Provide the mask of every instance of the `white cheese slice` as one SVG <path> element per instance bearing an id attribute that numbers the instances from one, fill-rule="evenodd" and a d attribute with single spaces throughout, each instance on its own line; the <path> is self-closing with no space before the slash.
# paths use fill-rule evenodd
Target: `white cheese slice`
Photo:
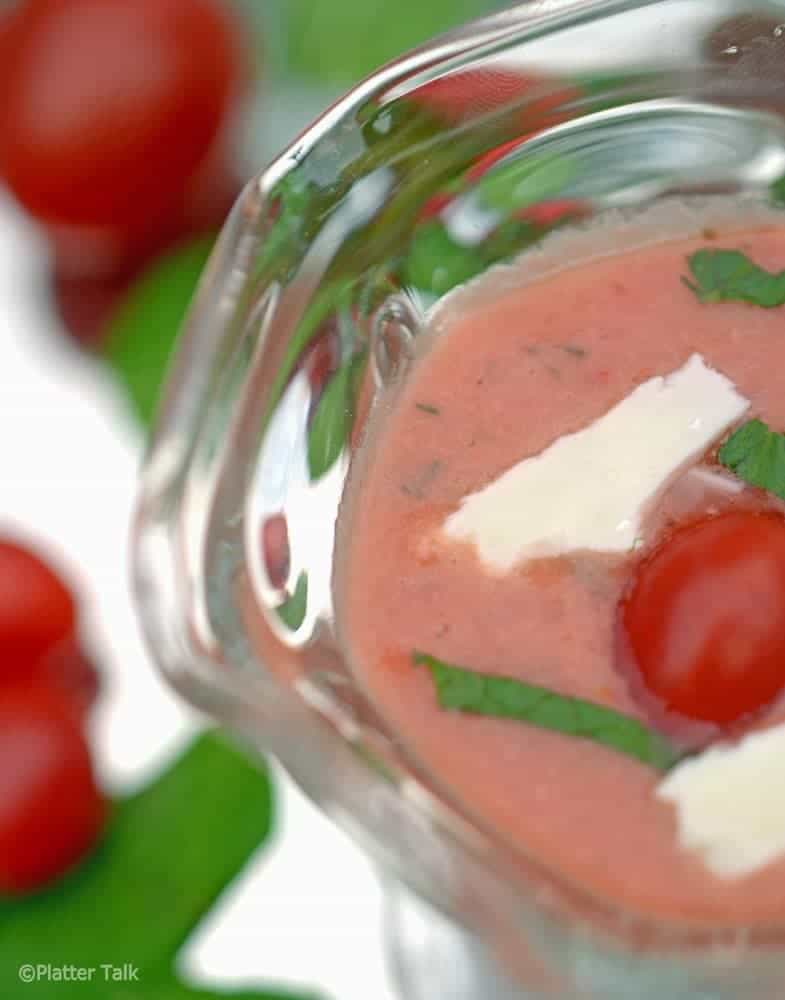
<path id="1" fill-rule="evenodd" d="M 481 490 L 462 499 L 459 509 L 447 518 L 442 528 L 448 538 L 474 543 L 480 559 L 494 572 L 507 572 L 525 559 L 553 555 L 580 549 L 623 553 L 634 546 L 646 505 L 684 464 L 697 457 L 746 411 L 750 402 L 738 393 L 727 377 L 711 368 L 696 353 L 677 372 L 647 380 L 614 407 L 585 428 L 558 439 L 538 455 L 524 459 Z"/>
<path id="2" fill-rule="evenodd" d="M 731 878 L 748 875 L 785 854 L 785 723 L 748 735 L 736 745 L 718 745 L 676 766 L 659 785 L 656 793 L 659 798 L 673 804 L 676 808 L 679 840 L 683 848 L 698 852 L 706 866 L 716 875 Z"/>

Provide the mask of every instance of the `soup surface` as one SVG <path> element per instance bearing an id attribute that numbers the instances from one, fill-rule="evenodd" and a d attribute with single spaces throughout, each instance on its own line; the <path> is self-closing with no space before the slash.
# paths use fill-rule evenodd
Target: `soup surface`
<path id="1" fill-rule="evenodd" d="M 603 706 L 639 722 L 694 755 L 719 740 L 733 744 L 754 729 L 775 727 L 785 720 L 785 700 L 776 692 L 754 716 L 729 729 L 667 711 L 620 653 L 619 620 L 642 563 L 680 527 L 739 510 L 781 519 L 785 505 L 774 493 L 752 486 L 717 462 L 718 447 L 744 422 L 758 418 L 775 431 L 785 430 L 785 308 L 700 297 L 689 263 L 697 251 L 734 250 L 768 273 L 785 270 L 785 228 L 762 208 L 724 208 L 613 218 L 594 228 L 555 235 L 543 249 L 453 292 L 431 317 L 413 369 L 374 416 L 360 467 L 342 513 L 346 555 L 336 581 L 340 622 L 356 675 L 388 721 L 419 760 L 477 816 L 533 856 L 598 895 L 641 913 L 689 922 L 752 923 L 781 919 L 785 913 L 785 854 L 746 870 L 721 870 L 685 839 L 676 804 L 661 794 L 664 770 L 599 742 L 521 721 L 451 710 L 441 706 L 431 671 L 413 658 L 416 652 L 493 677 L 510 678 Z M 591 427 L 648 381 L 682 371 L 696 356 L 747 401 L 745 413 L 661 481 L 642 507 L 633 544 L 626 549 L 535 547 L 506 567 L 490 564 L 476 536 L 456 537 L 445 526 L 470 497 L 566 437 Z M 656 410 L 648 412 L 643 432 L 606 439 L 612 474 L 642 461 L 658 432 Z M 594 482 L 589 462 L 559 471 L 579 513 L 581 498 L 597 505 L 614 485 Z M 542 498 L 527 495 L 517 513 L 522 524 L 534 503 L 541 518 Z"/>

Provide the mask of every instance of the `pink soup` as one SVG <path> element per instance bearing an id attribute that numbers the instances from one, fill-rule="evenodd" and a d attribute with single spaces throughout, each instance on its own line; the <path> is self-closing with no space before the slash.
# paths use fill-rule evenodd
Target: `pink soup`
<path id="1" fill-rule="evenodd" d="M 472 545 L 445 538 L 442 525 L 464 498 L 564 436 L 591 425 L 648 379 L 677 371 L 696 353 L 751 402 L 743 420 L 758 418 L 777 431 L 785 430 L 785 310 L 740 302 L 704 302 L 684 283 L 690 256 L 702 249 L 733 249 L 771 273 L 785 269 L 785 230 L 774 216 L 755 208 L 748 216 L 678 216 L 665 228 L 629 219 L 554 237 L 544 248 L 451 294 L 430 318 L 417 361 L 380 416 L 373 414 L 365 454 L 342 513 L 346 553 L 337 581 L 340 626 L 359 681 L 412 754 L 472 812 L 528 854 L 603 899 L 650 916 L 690 922 L 756 924 L 785 916 L 785 855 L 743 876 L 719 875 L 680 840 L 675 807 L 655 794 L 663 772 L 614 748 L 522 722 L 441 708 L 430 671 L 413 663 L 413 651 L 424 651 L 447 664 L 527 682 L 608 707 L 657 731 L 663 719 L 619 660 L 617 637 L 620 604 L 645 557 L 677 526 L 732 509 L 784 513 L 783 501 L 740 480 L 736 489 L 718 486 L 717 442 L 667 482 L 645 514 L 640 537 L 630 552 L 575 551 L 523 561 L 509 572 L 490 572 Z M 785 719 L 785 701 L 778 695 L 748 725 L 760 728 Z"/>

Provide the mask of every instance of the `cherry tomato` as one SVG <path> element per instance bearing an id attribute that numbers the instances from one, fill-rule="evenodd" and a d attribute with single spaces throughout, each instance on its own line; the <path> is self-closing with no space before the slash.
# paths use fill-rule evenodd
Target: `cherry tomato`
<path id="1" fill-rule="evenodd" d="M 27 892 L 42 886 L 63 874 L 84 857 L 99 835 L 105 815 L 105 806 L 94 779 L 89 750 L 79 724 L 63 699 L 51 692 L 32 688 L 11 688 L 0 699 L 0 892 L 11 894 Z"/>
<path id="2" fill-rule="evenodd" d="M 0 683 L 10 679 L 18 679 L 19 671 L 26 670 L 54 646 L 73 635 L 76 624 L 76 610 L 74 601 L 66 585 L 40 558 L 30 551 L 8 540 L 0 540 Z"/>
<path id="3" fill-rule="evenodd" d="M 65 228 L 49 235 L 54 266 L 50 279 L 52 304 L 65 332 L 82 348 L 100 349 L 109 330 L 111 319 L 136 282 L 153 266 L 160 256 L 191 240 L 213 234 L 221 229 L 241 186 L 234 175 L 223 177 L 221 191 L 202 190 L 195 202 L 164 223 L 164 227 L 146 234 L 116 234 L 117 240 L 95 245 L 93 255 L 85 252 L 91 237 L 83 231 L 76 232 Z"/>
<path id="4" fill-rule="evenodd" d="M 618 660 L 623 669 L 633 669 L 646 690 L 667 709 L 689 719 L 725 725 L 766 708 L 785 686 L 785 517 L 775 513 L 734 510 L 680 527 L 638 565 L 632 585 L 619 607 Z"/>
<path id="5" fill-rule="evenodd" d="M 172 202 L 179 202 L 187 183 L 209 157 L 246 71 L 240 31 L 228 4 L 211 0 L 25 0 L 11 14 L 0 67 L 3 125 L 0 135 L 0 170 L 22 204 L 38 218 L 51 223 L 136 230 L 146 221 L 169 215 Z"/>
<path id="6" fill-rule="evenodd" d="M 96 300 L 102 296 L 101 285 L 110 286 L 119 282 L 127 287 L 159 256 L 179 244 L 220 229 L 243 186 L 231 164 L 210 161 L 198 172 L 167 205 L 164 211 L 140 213 L 135 221 L 120 222 L 113 227 L 79 226 L 46 223 L 44 227 L 48 241 L 57 294 L 59 284 L 66 292 Z"/>
<path id="7" fill-rule="evenodd" d="M 70 278 L 56 272 L 52 277 L 51 290 L 54 308 L 65 330 L 74 341 L 84 348 L 97 349 L 101 346 L 111 318 L 136 276 L 134 272 L 103 277 L 84 277 Z"/>
<path id="8" fill-rule="evenodd" d="M 75 711 L 77 718 L 83 719 L 96 701 L 100 687 L 100 677 L 91 659 L 84 650 L 77 636 L 71 635 L 50 648 L 42 657 L 30 666 L 28 677 L 20 682 L 23 684 L 41 686 L 61 694 Z"/>

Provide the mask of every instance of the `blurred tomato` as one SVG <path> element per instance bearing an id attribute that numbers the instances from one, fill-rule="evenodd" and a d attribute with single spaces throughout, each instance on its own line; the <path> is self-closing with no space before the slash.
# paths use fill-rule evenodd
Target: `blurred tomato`
<path id="1" fill-rule="evenodd" d="M 223 186 L 213 180 L 225 157 L 220 145 L 227 117 L 246 77 L 246 55 L 241 33 L 229 6 L 217 0 L 24 0 L 12 12 L 0 46 L 0 98 L 3 110 L 3 128 L 0 134 L 0 170 L 21 203 L 36 217 L 53 226 L 78 226 L 92 232 L 88 254 L 124 253 L 124 240 L 141 249 L 194 208 L 194 185 L 209 189 Z"/>
<path id="2" fill-rule="evenodd" d="M 29 682 L 42 686 L 64 696 L 75 712 L 77 718 L 84 719 L 95 702 L 99 692 L 100 682 L 99 675 L 92 661 L 83 648 L 77 636 L 73 634 L 51 648 L 31 668 Z"/>
<path id="3" fill-rule="evenodd" d="M 18 688 L 3 692 L 0 702 L 0 892 L 10 894 L 26 892 L 40 887 L 63 874 L 81 859 L 93 845 L 101 829 L 105 814 L 105 805 L 95 783 L 89 750 L 81 729 L 65 700 L 52 692 L 37 688 Z"/>
<path id="4" fill-rule="evenodd" d="M 49 242 L 55 283 L 98 279 L 100 289 L 96 292 L 86 283 L 80 292 L 91 298 L 104 294 L 101 284 L 122 282 L 126 288 L 159 256 L 181 242 L 220 229 L 241 189 L 241 182 L 231 165 L 211 158 L 183 187 L 180 197 L 158 210 L 140 214 L 135 223 L 113 228 L 90 226 L 77 226 L 46 223 L 45 227 Z"/>
<path id="5" fill-rule="evenodd" d="M 113 316 L 143 276 L 153 271 L 158 261 L 181 245 L 186 245 L 195 239 L 220 231 L 239 192 L 240 184 L 233 176 L 224 176 L 222 190 L 205 201 L 203 196 L 190 210 L 164 222 L 163 228 L 143 234 L 115 234 L 119 239 L 92 244 L 90 234 L 65 228 L 53 234 L 53 264 L 50 281 L 53 306 L 64 328 L 73 339 L 83 347 L 94 349 L 100 348 L 108 334 Z"/>
<path id="6" fill-rule="evenodd" d="M 112 317 L 140 279 L 153 268 L 159 260 L 182 244 L 220 231 L 241 189 L 241 183 L 234 173 L 207 163 L 202 169 L 192 189 L 191 201 L 184 201 L 169 218 L 155 217 L 147 220 L 147 228 L 125 233 L 58 227 L 48 228 L 53 259 L 50 283 L 53 306 L 66 332 L 82 347 L 96 349 L 101 347 L 110 328 Z"/>
<path id="7" fill-rule="evenodd" d="M 125 274 L 101 276 L 70 276 L 56 271 L 52 276 L 51 287 L 54 307 L 65 329 L 81 346 L 94 349 L 100 346 L 110 319 L 119 303 L 132 284 L 135 271 Z"/>
<path id="8" fill-rule="evenodd" d="M 41 686 L 66 696 L 79 717 L 84 716 L 98 693 L 98 673 L 82 649 L 78 639 L 76 605 L 68 587 L 50 567 L 31 551 L 9 540 L 0 540 L 0 699 L 4 698 L 11 687 Z"/>
<path id="9" fill-rule="evenodd" d="M 75 603 L 68 588 L 58 576 L 34 553 L 9 540 L 0 540 L 0 684 L 13 678 L 15 674 L 37 660 L 56 644 L 72 635 L 76 626 L 76 612 Z"/>

